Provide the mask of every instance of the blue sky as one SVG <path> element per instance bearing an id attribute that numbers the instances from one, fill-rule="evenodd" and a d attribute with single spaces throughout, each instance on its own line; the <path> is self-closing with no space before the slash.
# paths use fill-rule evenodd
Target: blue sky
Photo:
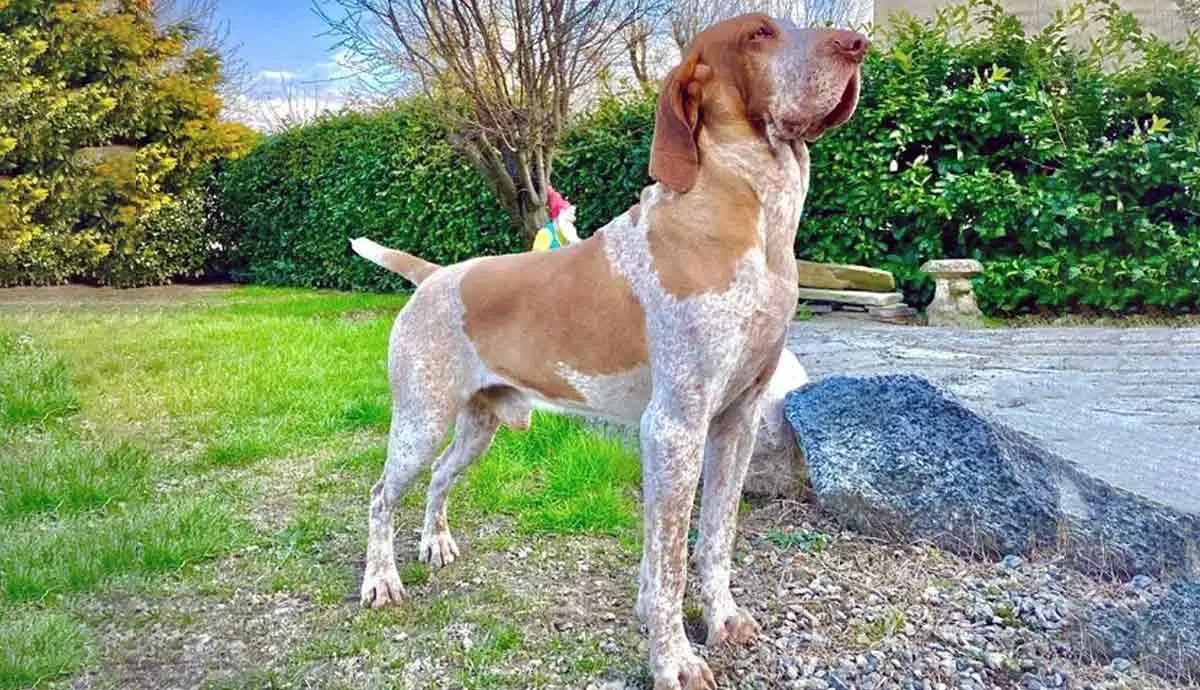
<path id="1" fill-rule="evenodd" d="M 316 70 L 318 65 L 330 61 L 332 54 L 331 48 L 335 38 L 328 36 L 317 36 L 325 30 L 324 22 L 313 12 L 311 4 L 305 0 L 219 0 L 217 7 L 218 18 L 227 24 L 230 32 L 230 42 L 238 46 L 239 53 L 254 74 L 266 71 L 284 71 L 304 74 Z"/>
<path id="2" fill-rule="evenodd" d="M 284 119 L 308 118 L 324 109 L 338 110 L 346 101 L 350 85 L 344 51 L 335 50 L 336 37 L 325 35 L 326 25 L 313 10 L 310 0 L 217 0 L 217 19 L 229 32 L 227 42 L 246 65 L 251 81 L 246 92 L 237 102 L 227 103 L 229 117 L 265 130 L 273 129 Z"/>

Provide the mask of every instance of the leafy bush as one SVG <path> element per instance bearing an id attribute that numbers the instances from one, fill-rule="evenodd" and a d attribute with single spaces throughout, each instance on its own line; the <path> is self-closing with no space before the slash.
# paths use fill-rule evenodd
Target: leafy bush
<path id="1" fill-rule="evenodd" d="M 459 261 L 475 255 L 519 251 L 521 244 L 503 210 L 469 164 L 451 149 L 435 111 L 424 101 L 411 100 L 390 111 L 373 114 L 351 113 L 326 117 L 312 124 L 270 136 L 244 158 L 228 163 L 216 180 L 217 222 L 221 236 L 229 236 L 229 270 L 238 279 L 274 284 L 314 287 L 385 289 L 407 288 L 406 281 L 348 253 L 348 238 L 365 234 L 386 245 L 402 248 L 439 263 Z"/>
<path id="2" fill-rule="evenodd" d="M 797 241 L 797 254 L 816 260 L 865 263 L 893 269 L 913 298 L 924 304 L 932 287 L 916 271 L 928 258 L 969 257 L 984 261 L 986 272 L 976 286 L 981 305 L 988 312 L 1087 310 L 1119 311 L 1196 309 L 1200 295 L 1200 178 L 1196 164 L 1200 143 L 1200 53 L 1195 42 L 1178 48 L 1141 34 L 1136 22 L 1114 4 L 1098 2 L 1072 7 L 1042 32 L 1026 36 L 1017 20 L 988 1 L 949 8 L 931 23 L 905 19 L 895 23 L 864 66 L 864 91 L 856 118 L 813 146 L 814 183 Z"/>
<path id="3" fill-rule="evenodd" d="M 195 278 L 204 275 L 215 253 L 220 247 L 206 222 L 208 213 L 206 196 L 198 190 L 188 190 L 113 233 L 111 250 L 100 262 L 96 270 L 96 277 L 102 283 L 116 285 L 158 284 L 181 278 Z"/>
<path id="4" fill-rule="evenodd" d="M 195 273 L 198 259 L 190 252 L 200 245 L 197 222 L 188 219 L 190 238 L 177 239 L 181 210 L 196 205 L 186 198 L 212 159 L 247 149 L 253 134 L 244 126 L 220 122 L 221 101 L 214 91 L 220 80 L 220 59 L 208 51 L 187 47 L 194 29 L 182 24 L 159 30 L 149 3 L 138 0 L 103 2 L 96 0 L 0 0 L 0 284 L 52 284 L 74 279 L 121 285 L 152 283 Z"/>

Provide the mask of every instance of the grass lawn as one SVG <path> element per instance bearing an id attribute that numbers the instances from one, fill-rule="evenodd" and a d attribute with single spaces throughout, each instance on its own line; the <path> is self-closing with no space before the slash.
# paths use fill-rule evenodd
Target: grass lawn
<path id="1" fill-rule="evenodd" d="M 357 606 L 369 487 L 381 470 L 390 403 L 384 370 L 388 332 L 405 296 L 234 287 L 228 290 L 134 291 L 108 299 L 53 299 L 53 290 L 0 303 L 0 687 L 209 687 L 527 687 L 538 672 L 569 685 L 601 668 L 601 640 L 591 633 L 547 634 L 554 611 L 539 582 L 581 588 L 597 611 L 611 605 L 627 620 L 636 584 L 639 468 L 636 456 L 617 441 L 588 432 L 577 421 L 541 415 L 527 434 L 501 432 L 491 451 L 460 483 L 451 500 L 451 524 L 467 552 L 442 575 L 414 562 L 425 478 L 406 496 L 397 523 L 398 553 L 412 600 L 393 612 L 363 612 Z M 603 651 L 603 667 L 644 665 L 637 643 L 623 642 Z M 607 571 L 581 585 L 580 568 Z"/>

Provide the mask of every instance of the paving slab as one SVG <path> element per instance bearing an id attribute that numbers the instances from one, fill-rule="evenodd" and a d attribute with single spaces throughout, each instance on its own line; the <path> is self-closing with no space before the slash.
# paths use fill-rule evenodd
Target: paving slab
<path id="1" fill-rule="evenodd" d="M 1200 515 L 1200 329 L 1142 328 L 1040 328 L 954 330 L 817 320 L 792 324 L 787 343 L 814 380 L 833 374 L 915 373 L 930 379 L 958 397 L 971 409 L 1036 437 L 1046 446 L 1102 480 L 1185 512 Z"/>
<path id="2" fill-rule="evenodd" d="M 800 300 L 841 303 L 846 304 L 866 306 L 890 306 L 902 303 L 903 295 L 897 292 L 872 292 L 853 290 L 817 289 L 819 288 L 799 287 L 798 294 Z"/>

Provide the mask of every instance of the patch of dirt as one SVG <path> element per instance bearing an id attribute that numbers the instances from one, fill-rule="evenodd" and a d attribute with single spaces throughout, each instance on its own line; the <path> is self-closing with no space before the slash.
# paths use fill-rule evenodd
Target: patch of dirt
<path id="1" fill-rule="evenodd" d="M 238 585 L 221 595 L 201 595 L 182 586 L 170 596 L 137 596 L 115 597 L 86 606 L 85 618 L 105 622 L 101 626 L 105 656 L 113 660 L 99 671 L 74 678 L 71 688 L 198 688 L 224 677 L 243 673 L 247 669 L 265 670 L 285 666 L 289 651 L 316 633 L 310 622 L 319 613 L 317 604 L 286 592 L 267 593 Z"/>
<path id="2" fill-rule="evenodd" d="M 463 556 L 445 569 L 428 571 L 415 564 L 420 507 L 404 507 L 396 525 L 401 572 L 409 573 L 408 600 L 394 611 L 363 611 L 356 603 L 365 530 L 365 495 L 352 504 L 333 506 L 338 514 L 361 513 L 362 520 L 345 524 L 312 554 L 297 556 L 294 568 L 332 573 L 335 600 L 321 601 L 286 589 L 274 592 L 269 570 L 289 569 L 289 560 L 262 569 L 247 552 L 207 565 L 185 581 L 156 595 L 111 597 L 87 606 L 89 620 L 102 621 L 105 670 L 74 679 L 74 687 L 245 688 L 255 687 L 452 688 L 648 688 L 647 640 L 633 614 L 639 555 L 634 547 L 609 537 L 519 535 L 505 516 L 450 516 Z M 764 628 L 757 642 L 741 648 L 709 650 L 697 644 L 723 688 L 1022 688 L 1188 688 L 1143 673 L 1134 665 L 1107 665 L 1081 652 L 1067 624 L 1078 601 L 1140 596 L 1126 588 L 1089 579 L 1048 560 L 1011 561 L 1003 565 L 966 560 L 923 545 L 899 546 L 840 532 L 806 503 L 768 500 L 742 515 L 735 565 L 735 595 Z M 697 640 L 703 635 L 693 577 L 685 611 Z M 266 524 L 279 525 L 289 508 L 283 504 L 267 509 Z"/>
<path id="3" fill-rule="evenodd" d="M 351 323 L 374 320 L 378 318 L 395 316 L 397 310 L 381 308 L 379 309 L 356 309 L 343 312 L 338 316 L 339 320 Z"/>

